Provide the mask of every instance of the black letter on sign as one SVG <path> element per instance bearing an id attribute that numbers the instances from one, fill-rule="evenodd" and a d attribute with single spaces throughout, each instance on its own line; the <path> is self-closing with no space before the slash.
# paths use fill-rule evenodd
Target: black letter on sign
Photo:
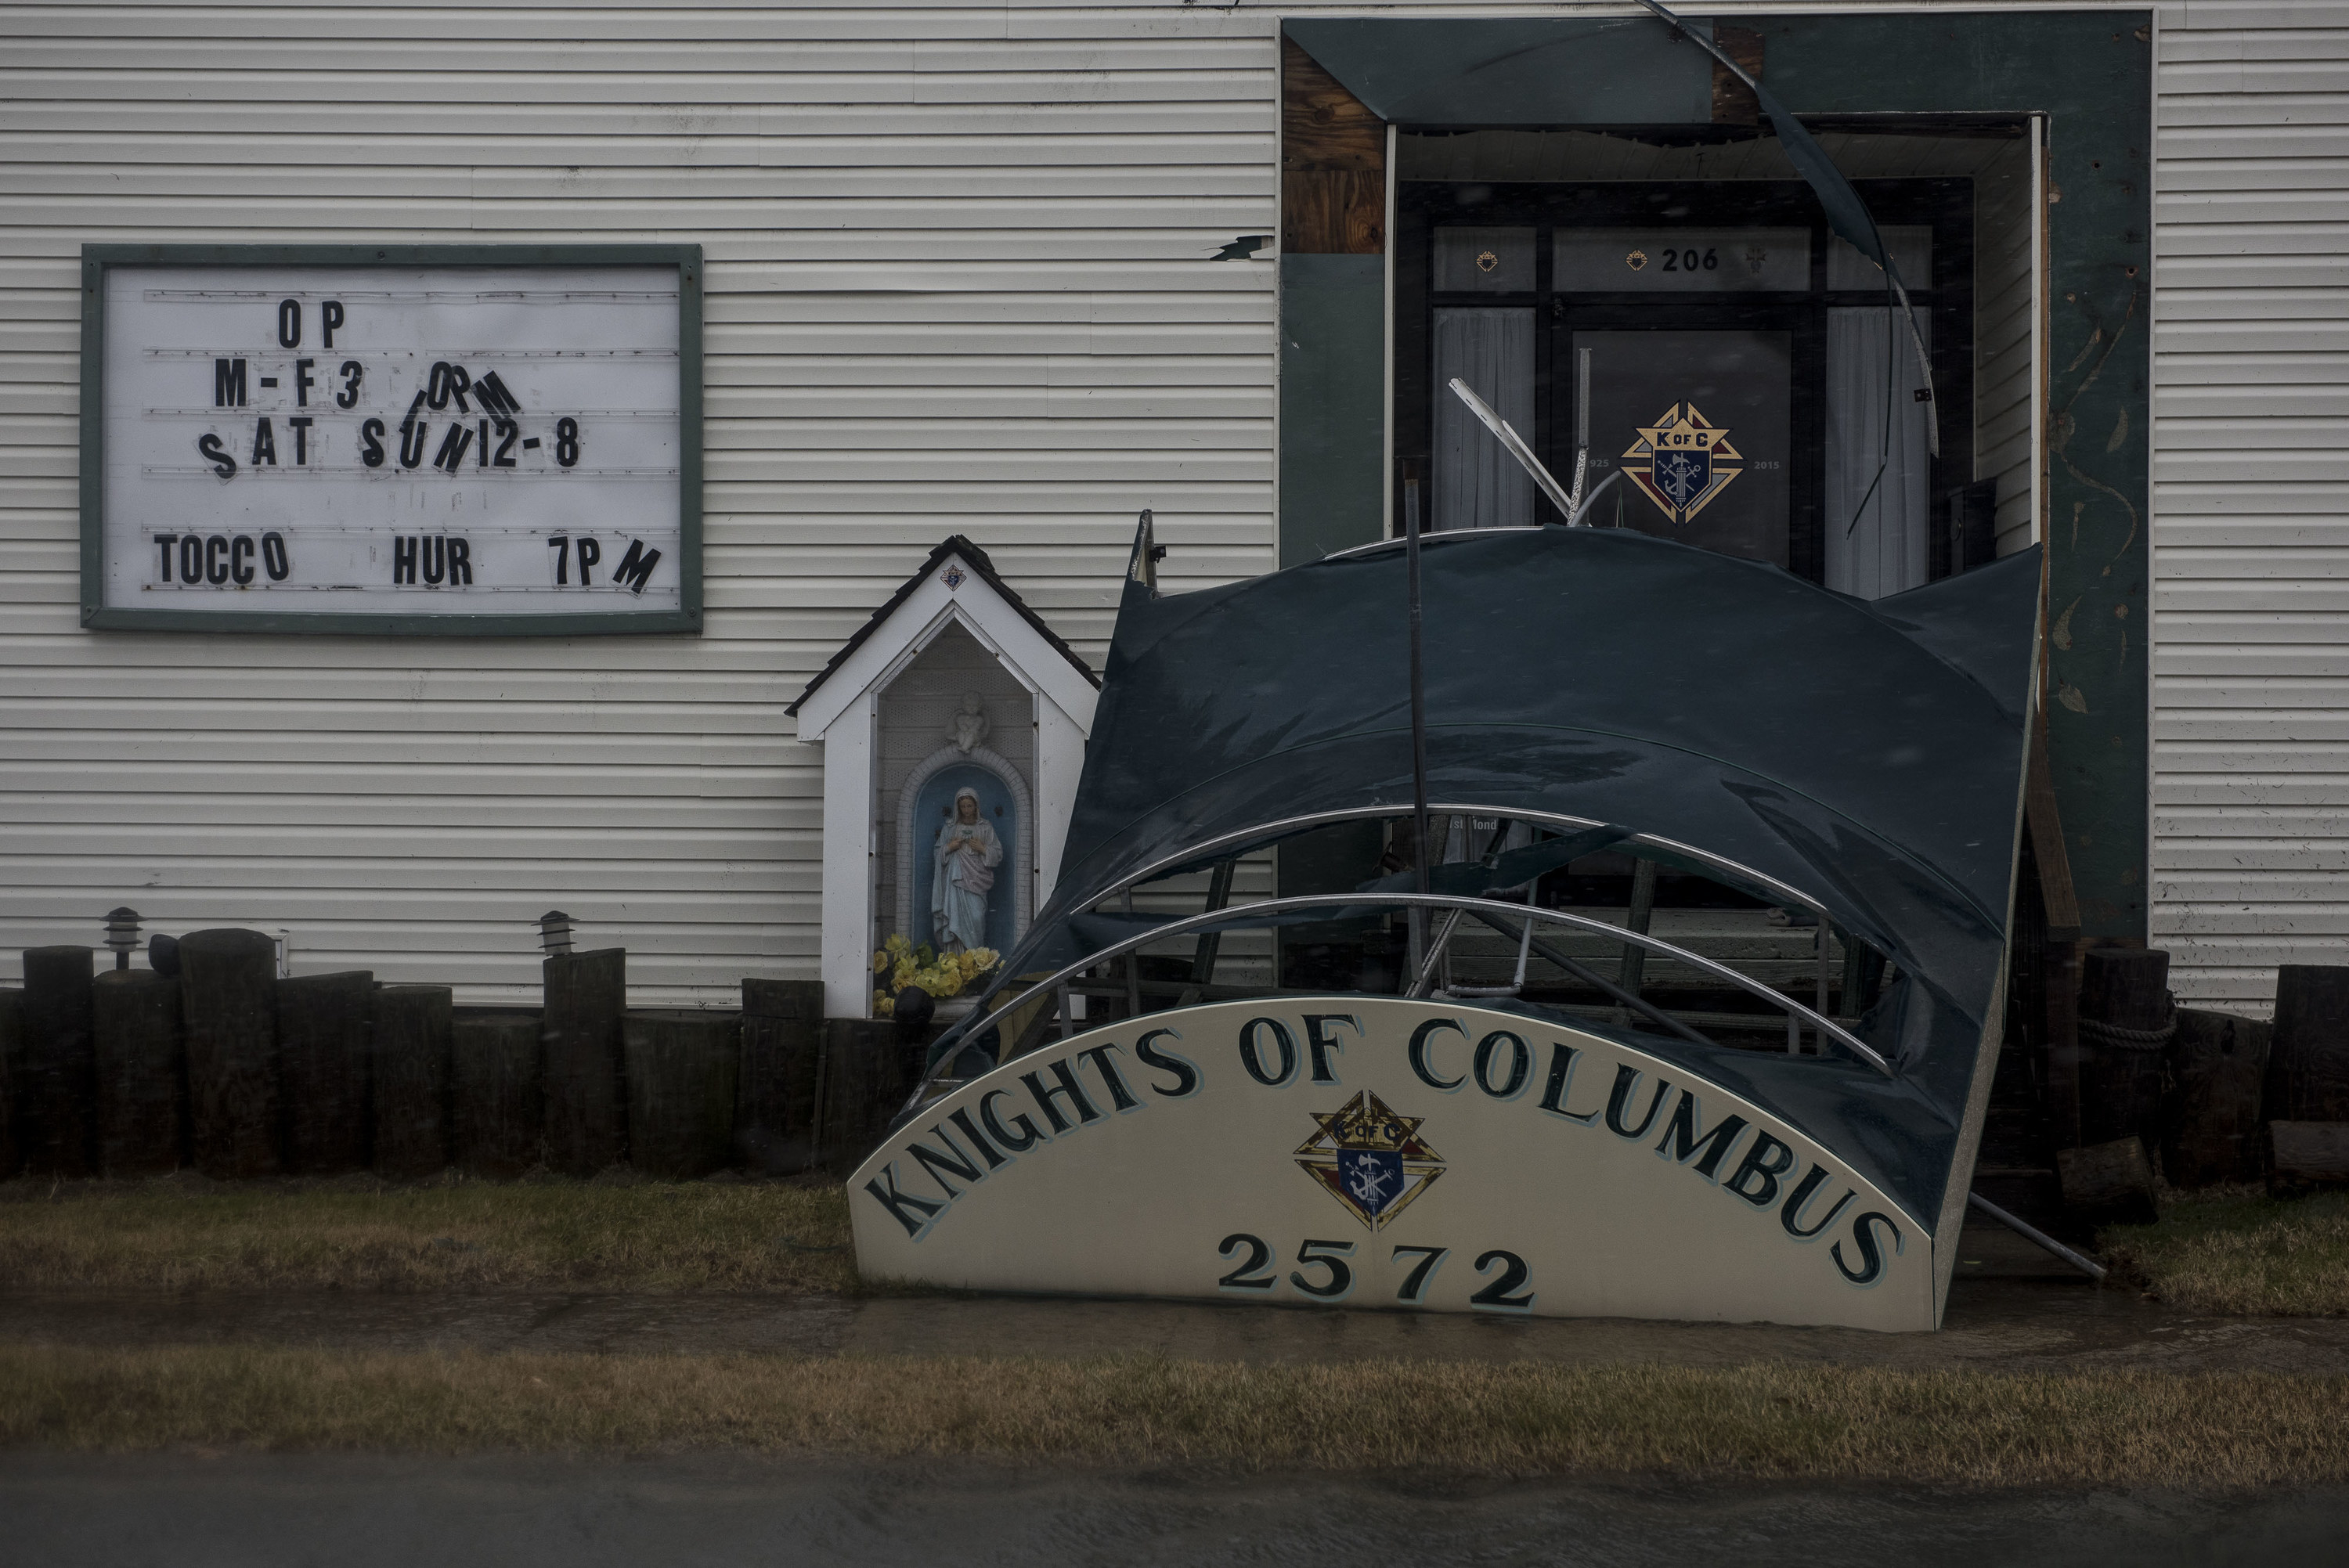
<path id="1" fill-rule="evenodd" d="M 297 394 L 297 407 L 307 407 L 307 392 L 316 386 L 316 380 L 309 374 L 316 360 L 310 358 L 301 358 L 295 361 L 296 373 L 294 385 Z"/>
<path id="2" fill-rule="evenodd" d="M 1346 1024 L 1360 1037 L 1365 1033 L 1358 1018 L 1350 1015 L 1306 1015 L 1303 1019 L 1311 1062 L 1311 1081 L 1318 1084 L 1335 1084 L 1340 1081 L 1331 1069 L 1328 1057 L 1330 1051 L 1343 1052 L 1344 1043 L 1329 1037 L 1325 1026 L 1335 1023 Z"/>
<path id="3" fill-rule="evenodd" d="M 306 433 L 315 421 L 312 416 L 295 416 L 289 418 L 289 427 L 294 430 L 295 449 L 295 460 L 298 465 L 306 465 Z"/>
<path id="4" fill-rule="evenodd" d="M 1080 1125 L 1102 1119 L 1102 1115 L 1082 1094 L 1070 1060 L 1050 1063 L 1050 1069 L 1058 1080 L 1057 1087 L 1047 1088 L 1036 1072 L 1021 1074 L 1022 1081 L 1056 1133 L 1065 1133 L 1071 1126 L 1053 1104 L 1055 1097 L 1065 1094 L 1077 1113 Z"/>
<path id="5" fill-rule="evenodd" d="M 1607 1124 L 1611 1130 L 1627 1139 L 1641 1139 L 1652 1125 L 1671 1088 L 1669 1080 L 1661 1078 L 1646 1115 L 1636 1128 L 1625 1126 L 1622 1117 L 1642 1075 L 1630 1066 L 1619 1064 L 1607 1110 Z"/>
<path id="6" fill-rule="evenodd" d="M 363 446 L 362 456 L 363 464 L 369 468 L 381 468 L 385 459 L 385 450 L 382 438 L 385 433 L 384 422 L 379 418 L 367 418 L 361 426 Z"/>
<path id="7" fill-rule="evenodd" d="M 470 562 L 470 542 L 462 538 L 452 537 L 447 540 L 448 579 L 450 586 L 472 585 L 473 578 Z"/>
<path id="8" fill-rule="evenodd" d="M 233 539 L 231 551 L 231 578 L 238 584 L 251 583 L 256 574 L 249 562 L 254 552 L 254 541 L 248 536 L 240 534 Z"/>
<path id="9" fill-rule="evenodd" d="M 994 1149 L 974 1123 L 968 1109 L 955 1111 L 948 1119 L 952 1120 L 984 1159 L 989 1170 L 999 1169 L 1010 1161 Z"/>
<path id="10" fill-rule="evenodd" d="M 521 406 L 493 370 L 485 373 L 473 383 L 472 390 L 477 400 L 490 414 L 510 419 L 521 411 Z"/>
<path id="11" fill-rule="evenodd" d="M 548 546 L 557 552 L 555 583 L 558 587 L 568 585 L 569 536 L 552 536 L 547 540 Z"/>
<path id="12" fill-rule="evenodd" d="M 662 553 L 658 549 L 646 552 L 641 541 L 632 540 L 613 574 L 613 586 L 628 587 L 634 593 L 640 595 Z"/>
<path id="13" fill-rule="evenodd" d="M 271 420 L 264 416 L 257 421 L 251 461 L 256 467 L 265 461 L 274 467 L 277 461 Z"/>
<path id="14" fill-rule="evenodd" d="M 592 586 L 591 569 L 600 562 L 600 544 L 592 536 L 582 536 L 574 542 L 582 588 Z"/>
<path id="15" fill-rule="evenodd" d="M 1154 1085 L 1152 1089 L 1164 1098 L 1176 1099 L 1185 1098 L 1195 1092 L 1200 1083 L 1200 1076 L 1195 1065 L 1186 1058 L 1156 1048 L 1154 1042 L 1163 1038 L 1182 1038 L 1175 1030 L 1162 1027 L 1149 1031 L 1141 1037 L 1134 1047 L 1137 1057 L 1145 1067 L 1175 1074 L 1175 1087 L 1168 1088 Z"/>
<path id="16" fill-rule="evenodd" d="M 285 299 L 278 305 L 277 335 L 280 346 L 290 349 L 299 346 L 301 339 L 301 310 L 299 303 L 294 299 Z"/>
<path id="17" fill-rule="evenodd" d="M 978 1108 L 980 1120 L 990 1137 L 1006 1150 L 1015 1154 L 1025 1151 L 1040 1140 L 1049 1140 L 1031 1118 L 1023 1113 L 1015 1118 L 1010 1128 L 1006 1130 L 991 1102 L 997 1098 L 1010 1098 L 1008 1090 L 997 1089 L 983 1096 Z"/>
<path id="18" fill-rule="evenodd" d="M 1754 1141 L 1725 1186 L 1727 1190 L 1758 1208 L 1767 1208 L 1775 1202 L 1779 1194 L 1778 1177 L 1792 1169 L 1797 1159 L 1789 1145 L 1757 1128 Z M 1761 1184 L 1757 1189 L 1751 1186 L 1748 1178 L 1758 1178 Z"/>
<path id="19" fill-rule="evenodd" d="M 946 1204 L 905 1195 L 896 1186 L 894 1161 L 885 1165 L 880 1178 L 866 1184 L 866 1191 L 905 1226 L 909 1236 L 919 1237 L 932 1218 L 944 1210 Z"/>
<path id="20" fill-rule="evenodd" d="M 1102 1076 L 1112 1099 L 1113 1109 L 1121 1112 L 1137 1109 L 1141 1102 L 1134 1097 L 1109 1057 L 1110 1053 L 1123 1048 L 1112 1043 L 1106 1043 L 1077 1052 L 1078 1059 L 1091 1059 Z"/>
<path id="21" fill-rule="evenodd" d="M 1696 1093 L 1684 1088 L 1674 1113 L 1655 1151 L 1684 1164 L 1703 1151 L 1694 1169 L 1709 1181 L 1714 1179 L 1723 1160 L 1748 1126 L 1744 1117 L 1731 1115 L 1700 1138 L 1701 1109 Z"/>
<path id="22" fill-rule="evenodd" d="M 334 347 L 334 332 L 344 325 L 346 317 L 343 304 L 338 301 L 328 300 L 321 303 L 321 315 L 323 333 L 323 346 L 329 349 Z"/>
<path id="23" fill-rule="evenodd" d="M 1802 1213 L 1812 1195 L 1833 1174 L 1824 1164 L 1816 1163 L 1793 1191 L 1781 1209 L 1782 1226 L 1790 1236 L 1802 1241 L 1814 1239 L 1831 1224 L 1856 1196 L 1856 1191 L 1848 1188 L 1825 1218 L 1816 1225 L 1806 1228 L 1801 1225 Z"/>
<path id="24" fill-rule="evenodd" d="M 1571 1079 L 1580 1053 L 1578 1049 L 1554 1041 L 1552 1058 L 1543 1096 L 1538 1103 L 1539 1109 L 1587 1126 L 1597 1119 L 1599 1112 L 1574 1113 L 1565 1108 L 1570 1092 Z"/>
<path id="25" fill-rule="evenodd" d="M 945 1145 L 946 1152 L 937 1151 L 917 1142 L 909 1142 L 905 1151 L 930 1174 L 949 1199 L 960 1196 L 959 1192 L 947 1178 L 953 1176 L 974 1185 L 982 1179 L 982 1171 L 944 1131 L 942 1124 L 935 1124 L 930 1130 Z"/>
<path id="26" fill-rule="evenodd" d="M 218 476 L 223 479 L 231 478 L 237 469 L 237 463 L 232 455 L 225 449 L 217 435 L 207 433 L 200 438 L 197 444 L 201 455 L 212 462 Z"/>
<path id="27" fill-rule="evenodd" d="M 1281 1087 L 1295 1076 L 1298 1065 L 1297 1053 L 1293 1037 L 1281 1022 L 1272 1017 L 1261 1016 L 1249 1020 L 1242 1026 L 1238 1038 L 1238 1048 L 1243 1067 L 1254 1080 L 1266 1087 Z M 1265 1070 L 1257 1047 L 1257 1033 L 1260 1028 L 1270 1028 L 1278 1051 L 1279 1066 L 1277 1073 L 1268 1076 Z"/>
<path id="28" fill-rule="evenodd" d="M 1881 1222 L 1891 1234 L 1895 1256 L 1905 1252 L 1905 1239 L 1891 1218 L 1878 1212 L 1869 1212 L 1858 1217 L 1853 1223 L 1852 1235 L 1861 1257 L 1861 1267 L 1857 1273 L 1845 1264 L 1840 1241 L 1831 1247 L 1831 1255 L 1837 1268 L 1851 1284 L 1863 1286 L 1874 1284 L 1884 1272 L 1884 1260 L 1871 1231 L 1871 1222 Z"/>
<path id="29" fill-rule="evenodd" d="M 225 536 L 212 535 L 204 541 L 204 578 L 207 583 L 216 585 L 228 582 L 229 568 L 225 558 L 229 552 L 229 541 Z"/>
<path id="30" fill-rule="evenodd" d="M 1491 1098 L 1511 1101 L 1522 1092 L 1529 1080 L 1532 1068 L 1532 1052 L 1521 1037 L 1507 1031 L 1494 1031 L 1478 1043 L 1473 1060 L 1473 1072 L 1479 1088 Z M 1496 1046 L 1506 1041 L 1509 1053 L 1508 1077 L 1497 1087 L 1492 1080 L 1490 1070 Z"/>
<path id="31" fill-rule="evenodd" d="M 160 534 L 155 537 L 160 551 L 160 580 L 166 583 L 172 581 L 172 553 L 179 536 L 172 534 Z"/>
<path id="32" fill-rule="evenodd" d="M 336 397 L 336 406 L 348 410 L 356 406 L 364 372 L 362 364 L 355 359 L 345 361 L 339 367 L 339 373 L 344 378 L 344 386 Z"/>
<path id="33" fill-rule="evenodd" d="M 282 534 L 273 531 L 264 534 L 262 542 L 262 555 L 264 567 L 272 581 L 283 581 L 291 573 L 285 543 Z"/>
<path id="34" fill-rule="evenodd" d="M 469 425 L 452 424 L 433 460 L 436 467 L 452 474 L 457 471 L 473 438 L 474 432 Z"/>
<path id="35" fill-rule="evenodd" d="M 443 580 L 446 573 L 446 542 L 444 536 L 433 535 L 422 540 L 422 577 L 426 585 L 438 587 Z"/>
<path id="36" fill-rule="evenodd" d="M 422 462 L 429 436 L 429 422 L 416 418 L 416 407 L 412 404 L 409 415 L 399 427 L 401 437 L 399 459 L 402 469 L 415 469 Z"/>
<path id="37" fill-rule="evenodd" d="M 414 583 L 416 580 L 418 559 L 418 540 L 413 536 L 397 536 L 394 541 L 394 584 Z"/>
<path id="38" fill-rule="evenodd" d="M 1444 1092 L 1454 1090 L 1465 1080 L 1464 1077 L 1446 1080 L 1435 1077 L 1426 1057 L 1430 1036 L 1438 1029 L 1448 1029 L 1465 1037 L 1466 1032 L 1455 1019 L 1428 1019 L 1414 1030 L 1407 1050 L 1407 1059 L 1414 1074 L 1426 1085 Z"/>
<path id="39" fill-rule="evenodd" d="M 243 358 L 215 358 L 215 407 L 244 407 L 247 401 L 246 362 Z"/>
<path id="40" fill-rule="evenodd" d="M 203 565 L 203 542 L 202 536 L 194 534 L 181 536 L 180 543 L 180 581 L 189 583 L 197 583 L 202 580 Z"/>
<path id="41" fill-rule="evenodd" d="M 432 410 L 439 411 L 447 408 L 450 396 L 450 365 L 445 361 L 436 361 L 430 368 L 425 396 Z"/>

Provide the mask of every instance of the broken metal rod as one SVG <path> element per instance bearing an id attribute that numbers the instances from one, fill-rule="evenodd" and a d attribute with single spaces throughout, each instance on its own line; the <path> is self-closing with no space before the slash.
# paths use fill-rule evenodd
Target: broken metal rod
<path id="1" fill-rule="evenodd" d="M 1976 1192 L 1969 1191 L 1969 1205 L 2100 1283 L 2106 1279 L 2108 1271 L 2090 1258 L 2049 1236 Z"/>

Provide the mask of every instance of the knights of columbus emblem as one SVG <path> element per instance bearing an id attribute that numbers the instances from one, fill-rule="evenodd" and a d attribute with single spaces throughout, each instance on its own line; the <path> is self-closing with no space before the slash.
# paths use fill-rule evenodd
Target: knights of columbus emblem
<path id="1" fill-rule="evenodd" d="M 1728 442 L 1725 430 L 1712 426 L 1691 402 L 1675 403 L 1651 427 L 1635 427 L 1637 440 L 1624 455 L 1623 471 L 1678 526 L 1685 525 L 1744 470 L 1742 456 Z"/>
<path id="2" fill-rule="evenodd" d="M 1336 1112 L 1309 1112 L 1318 1125 L 1316 1134 L 1298 1148 L 1299 1164 L 1370 1230 L 1381 1229 L 1421 1194 L 1444 1172 L 1444 1159 L 1417 1134 L 1423 1119 L 1400 1116 L 1367 1089 Z"/>

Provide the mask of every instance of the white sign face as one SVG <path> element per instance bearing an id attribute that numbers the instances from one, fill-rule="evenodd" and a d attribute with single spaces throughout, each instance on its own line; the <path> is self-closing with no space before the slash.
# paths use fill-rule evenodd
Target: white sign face
<path id="1" fill-rule="evenodd" d="M 405 616 L 545 617 L 678 612 L 683 607 L 680 270 L 676 265 L 112 265 L 104 273 L 102 604 L 108 610 Z"/>
<path id="2" fill-rule="evenodd" d="M 1931 1329 L 1938 1323 L 1933 1238 L 1927 1225 L 1783 1119 L 1665 1061 L 1597 1037 L 1458 1004 L 1354 996 L 1226 1003 L 1156 1014 L 1032 1051 L 938 1099 L 884 1142 L 849 1181 L 858 1267 L 870 1276 L 950 1287 L 1413 1309 Z"/>

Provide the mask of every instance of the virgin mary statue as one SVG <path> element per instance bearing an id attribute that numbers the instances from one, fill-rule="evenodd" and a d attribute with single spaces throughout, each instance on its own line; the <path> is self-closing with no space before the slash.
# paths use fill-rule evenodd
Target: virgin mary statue
<path id="1" fill-rule="evenodd" d="M 932 908 L 933 942 L 940 952 L 976 949 L 987 945 L 987 904 L 1003 853 L 1001 843 L 991 826 L 981 817 L 977 791 L 968 787 L 957 790 L 952 819 L 940 828 L 935 840 Z"/>

